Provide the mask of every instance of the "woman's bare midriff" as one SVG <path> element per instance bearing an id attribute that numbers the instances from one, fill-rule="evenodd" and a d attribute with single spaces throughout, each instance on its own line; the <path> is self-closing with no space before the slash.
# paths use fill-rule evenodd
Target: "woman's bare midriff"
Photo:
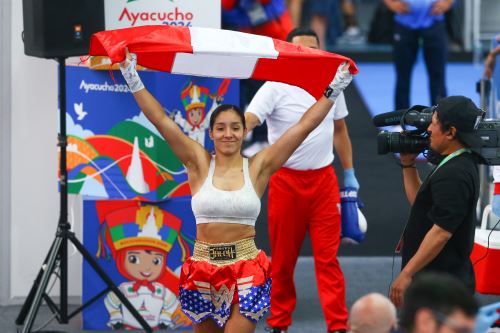
<path id="1" fill-rule="evenodd" d="M 255 236 L 255 227 L 253 226 L 239 224 L 225 223 L 206 223 L 202 224 L 197 224 L 197 240 L 208 243 L 229 243 L 237 241 L 243 239 L 253 237 Z"/>

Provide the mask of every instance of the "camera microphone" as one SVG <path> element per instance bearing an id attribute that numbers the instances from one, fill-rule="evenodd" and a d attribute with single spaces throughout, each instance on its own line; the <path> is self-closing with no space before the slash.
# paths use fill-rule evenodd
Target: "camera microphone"
<path id="1" fill-rule="evenodd" d="M 408 110 L 409 109 L 403 109 L 401 110 L 400 110 L 389 112 L 384 113 L 377 115 L 373 118 L 373 124 L 378 127 L 395 125 L 399 125 L 401 123 L 401 119 L 405 114 Z"/>
<path id="2" fill-rule="evenodd" d="M 409 125 L 414 126 L 420 129 L 425 130 L 430 123 L 432 119 L 432 114 L 433 109 L 418 105 L 408 109 L 404 109 L 380 114 L 374 117 L 373 120 L 374 125 L 378 127 L 396 125 Z"/>

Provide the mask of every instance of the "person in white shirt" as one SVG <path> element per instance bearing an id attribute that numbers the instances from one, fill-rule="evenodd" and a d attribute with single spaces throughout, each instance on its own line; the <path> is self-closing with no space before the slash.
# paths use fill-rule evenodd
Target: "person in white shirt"
<path id="1" fill-rule="evenodd" d="M 344 119 L 348 114 L 344 96 L 343 92 L 320 125 L 314 129 L 279 170 L 270 178 L 268 200 L 268 220 L 269 234 L 272 256 L 272 270 L 273 286 L 271 290 L 271 313 L 266 322 L 276 332 L 285 332 L 292 321 L 291 316 L 296 303 L 296 297 L 293 276 L 295 266 L 306 231 L 309 231 L 312 242 L 319 295 L 329 332 L 345 332 L 348 314 L 345 302 L 345 288 L 343 274 L 336 256 L 340 240 L 341 225 L 339 188 L 334 170 L 332 166 L 334 145 L 344 170 L 344 186 L 359 190 L 359 185 L 354 174 L 351 143 Z M 266 121 L 268 125 L 268 139 L 270 144 L 274 143 L 291 127 L 298 122 L 301 117 L 316 101 L 314 97 L 301 88 L 277 82 L 266 82 L 259 90 L 246 110 L 245 115 L 248 131 Z M 312 30 L 297 28 L 289 34 L 287 41 L 309 47 L 319 48 L 318 38 Z"/>

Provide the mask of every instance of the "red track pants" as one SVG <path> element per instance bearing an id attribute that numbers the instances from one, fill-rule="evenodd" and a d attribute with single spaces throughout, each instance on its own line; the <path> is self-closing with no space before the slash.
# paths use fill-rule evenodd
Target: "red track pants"
<path id="1" fill-rule="evenodd" d="M 292 324 L 292 313 L 296 304 L 296 294 L 293 276 L 295 267 L 306 232 L 309 231 L 312 245 L 319 296 L 327 326 L 328 331 L 346 329 L 348 314 L 345 302 L 345 286 L 343 274 L 336 256 L 340 241 L 341 221 L 339 209 L 340 198 L 337 180 L 333 167 L 329 166 L 320 169 L 303 171 L 282 168 L 272 176 L 270 180 L 268 200 L 268 222 L 272 263 L 271 314 L 267 320 L 269 326 L 285 329 Z"/>

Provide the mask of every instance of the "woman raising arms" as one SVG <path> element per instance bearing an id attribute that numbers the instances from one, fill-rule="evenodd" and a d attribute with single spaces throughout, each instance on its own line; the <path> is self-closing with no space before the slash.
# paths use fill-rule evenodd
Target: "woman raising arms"
<path id="1" fill-rule="evenodd" d="M 175 122 L 166 115 L 161 105 L 144 87 L 136 70 L 136 56 L 127 52 L 126 60 L 120 64 L 121 71 L 139 106 L 149 120 L 154 124 L 180 161 L 186 166 L 192 196 L 192 207 L 196 220 L 196 240 L 192 257 L 188 258 L 182 268 L 180 283 L 180 300 L 182 309 L 193 321 L 194 331 L 202 333 L 208 332 L 245 333 L 255 331 L 256 322 L 269 310 L 270 264 L 264 252 L 257 249 L 254 241 L 256 220 L 260 211 L 260 201 L 271 175 L 282 166 L 301 143 L 324 119 L 338 96 L 350 82 L 352 78 L 347 63 L 342 64 L 322 97 L 303 115 L 299 122 L 288 130 L 273 144 L 250 159 L 244 158 L 240 153 L 243 139 L 247 133 L 244 114 L 236 105 L 219 105 L 210 117 L 209 137 L 214 141 L 215 155 L 210 155 L 201 145 L 184 134 Z"/>

